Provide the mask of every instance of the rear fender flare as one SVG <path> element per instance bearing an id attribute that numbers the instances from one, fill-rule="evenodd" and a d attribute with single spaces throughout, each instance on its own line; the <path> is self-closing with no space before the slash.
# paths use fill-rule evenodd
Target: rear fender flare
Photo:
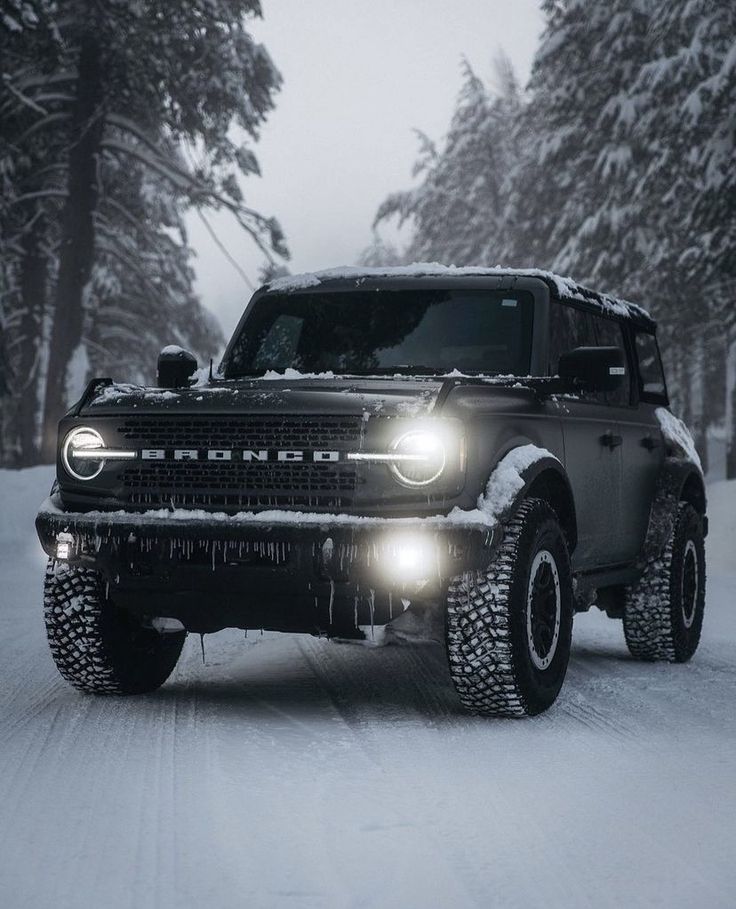
<path id="1" fill-rule="evenodd" d="M 650 509 L 649 520 L 641 557 L 642 565 L 659 557 L 663 551 L 674 526 L 678 505 L 681 501 L 688 501 L 703 518 L 704 533 L 707 533 L 707 522 L 705 515 L 707 502 L 702 474 L 693 462 L 680 458 L 668 457 L 664 462 L 659 476 L 655 493 Z"/>

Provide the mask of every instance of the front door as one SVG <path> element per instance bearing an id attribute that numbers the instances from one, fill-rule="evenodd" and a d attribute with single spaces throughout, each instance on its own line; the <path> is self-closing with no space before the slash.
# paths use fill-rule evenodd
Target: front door
<path id="1" fill-rule="evenodd" d="M 622 447 L 619 441 L 621 437 L 619 426 L 605 407 L 594 401 L 561 400 L 561 405 L 566 470 L 574 493 L 578 531 L 578 543 L 572 559 L 574 570 L 590 569 L 619 562 L 622 558 L 621 530 L 622 518 Z"/>
<path id="2" fill-rule="evenodd" d="M 566 470 L 573 490 L 578 528 L 578 544 L 572 558 L 574 570 L 592 569 L 617 563 L 623 559 L 622 522 L 622 439 L 615 413 L 603 394 L 581 393 L 557 396 L 555 400 L 562 422 Z M 575 348 L 599 345 L 593 315 L 588 311 L 559 303 L 552 303 L 550 312 L 549 374 L 558 375 L 559 356 Z"/>

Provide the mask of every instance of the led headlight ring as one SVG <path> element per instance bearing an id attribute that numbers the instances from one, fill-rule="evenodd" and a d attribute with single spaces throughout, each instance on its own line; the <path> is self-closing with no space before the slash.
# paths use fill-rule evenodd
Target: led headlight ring
<path id="1" fill-rule="evenodd" d="M 398 481 L 408 487 L 424 487 L 436 481 L 444 471 L 446 464 L 446 450 L 442 439 L 430 432 L 414 430 L 410 430 L 396 439 L 391 446 L 391 453 L 398 455 L 417 455 L 426 454 L 426 458 L 398 458 L 390 463 L 391 471 Z M 427 476 L 416 476 L 424 469 L 431 471 Z"/>
<path id="2" fill-rule="evenodd" d="M 99 475 L 105 464 L 104 454 L 105 450 L 104 442 L 100 434 L 94 429 L 87 427 L 81 426 L 73 429 L 68 433 L 64 441 L 61 452 L 61 458 L 64 468 L 69 475 L 80 481 L 90 481 Z M 87 457 L 83 459 L 74 457 L 73 449 L 89 449 L 90 453 L 100 449 L 100 459 Z"/>

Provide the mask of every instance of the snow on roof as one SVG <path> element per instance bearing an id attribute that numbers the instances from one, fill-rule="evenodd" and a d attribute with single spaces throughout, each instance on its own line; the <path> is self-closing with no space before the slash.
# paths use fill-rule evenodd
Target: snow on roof
<path id="1" fill-rule="evenodd" d="M 553 296 L 562 299 L 570 299 L 591 304 L 613 314 L 652 323 L 652 319 L 644 309 L 636 304 L 585 288 L 569 277 L 563 277 L 552 272 L 534 268 L 515 268 L 476 266 L 461 267 L 443 265 L 439 263 L 415 263 L 405 266 L 387 266 L 377 267 L 345 266 L 278 278 L 265 285 L 266 290 L 286 293 L 313 288 L 327 282 L 353 280 L 358 284 L 374 278 L 429 277 L 535 277 L 541 279 L 549 286 Z"/>

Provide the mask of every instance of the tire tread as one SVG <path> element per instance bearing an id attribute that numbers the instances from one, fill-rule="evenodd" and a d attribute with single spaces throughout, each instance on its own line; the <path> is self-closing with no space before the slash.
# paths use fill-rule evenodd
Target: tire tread
<path id="1" fill-rule="evenodd" d="M 693 649 L 685 656 L 682 652 L 682 647 L 678 646 L 677 633 L 673 620 L 672 587 L 675 552 L 681 530 L 687 520 L 689 512 L 693 512 L 692 505 L 680 501 L 671 532 L 661 555 L 648 563 L 641 578 L 637 584 L 626 589 L 623 626 L 626 643 L 631 655 L 637 659 L 649 661 L 681 662 L 691 656 L 697 646 L 697 638 Z M 704 573 L 701 583 L 705 583 Z"/>
<path id="2" fill-rule="evenodd" d="M 122 695 L 143 693 L 158 688 L 173 670 L 183 645 L 185 632 L 150 638 L 145 650 L 137 649 L 121 633 L 114 604 L 108 600 L 102 576 L 96 570 L 50 559 L 47 565 L 44 589 L 44 617 L 48 641 L 53 659 L 62 677 L 79 691 L 100 695 Z"/>
<path id="3" fill-rule="evenodd" d="M 511 634 L 511 589 L 521 536 L 529 517 L 541 507 L 551 512 L 547 504 L 537 499 L 528 499 L 523 502 L 505 527 L 504 537 L 493 563 L 486 571 L 467 572 L 452 579 L 447 593 L 447 646 L 451 675 L 461 702 L 470 713 L 500 717 L 520 717 L 529 715 L 530 709 L 522 691 L 514 664 Z"/>

